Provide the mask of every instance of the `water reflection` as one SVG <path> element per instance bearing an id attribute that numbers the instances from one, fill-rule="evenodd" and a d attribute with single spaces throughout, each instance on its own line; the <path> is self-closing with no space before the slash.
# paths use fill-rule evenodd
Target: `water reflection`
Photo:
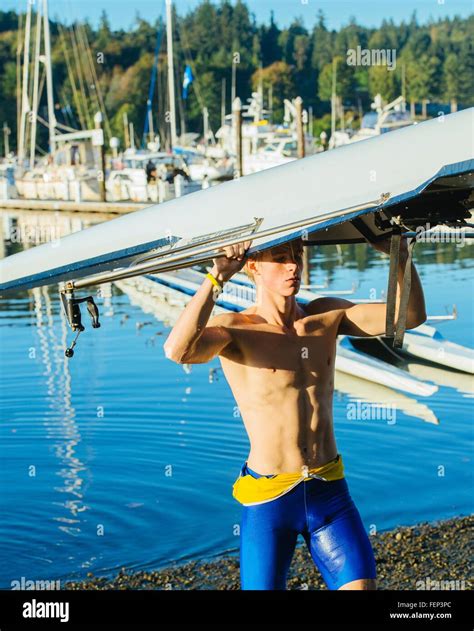
<path id="1" fill-rule="evenodd" d="M 436 415 L 430 407 L 424 403 L 419 402 L 415 399 L 401 392 L 398 392 L 389 387 L 366 380 L 340 371 L 336 371 L 334 385 L 336 391 L 348 396 L 349 400 L 354 401 L 360 401 L 366 403 L 371 407 L 370 411 L 375 414 L 379 408 L 382 412 L 394 409 L 402 411 L 407 416 L 417 418 L 426 422 L 438 425 L 439 421 Z"/>
<path id="2" fill-rule="evenodd" d="M 440 385 L 453 388 L 462 394 L 463 397 L 470 398 L 474 397 L 474 376 L 469 374 L 425 364 L 414 362 L 407 362 L 406 367 L 409 373 L 422 380 L 428 380 Z"/>
<path id="3" fill-rule="evenodd" d="M 95 213 L 52 211 L 44 211 L 38 212 L 22 210 L 0 209 L 1 248 L 0 253 L 2 258 L 9 256 L 23 250 L 48 242 L 57 240 L 62 237 L 116 217 L 117 215 L 109 213 Z"/>
<path id="4" fill-rule="evenodd" d="M 45 415 L 43 423 L 54 452 L 61 465 L 55 474 L 62 479 L 62 484 L 53 488 L 61 495 L 55 504 L 65 509 L 63 516 L 52 518 L 60 523 L 59 529 L 67 534 L 77 536 L 80 532 L 80 514 L 89 509 L 84 500 L 84 485 L 83 472 L 88 469 L 75 453 L 81 441 L 75 410 L 71 400 L 71 378 L 68 361 L 64 354 L 67 335 L 67 323 L 61 309 L 60 339 L 56 333 L 58 327 L 54 317 L 51 299 L 47 287 L 31 289 L 34 300 L 34 311 L 36 318 L 36 331 L 46 380 L 49 414 Z"/>
<path id="5" fill-rule="evenodd" d="M 343 267 L 360 271 L 364 271 L 373 266 L 382 258 L 388 261 L 388 258 L 367 244 L 344 244 L 340 245 L 330 245 L 318 248 L 318 252 L 313 254 L 314 267 L 326 273 L 321 275 L 328 278 L 330 282 L 334 278 L 336 269 Z M 430 264 L 457 264 L 461 267 L 471 268 L 474 254 L 473 241 L 466 240 L 464 245 L 456 243 L 442 243 L 435 245 L 427 243 L 420 243 L 415 246 L 414 253 L 415 264 L 425 265 Z M 316 274 L 316 278 L 322 278 L 320 274 Z"/>

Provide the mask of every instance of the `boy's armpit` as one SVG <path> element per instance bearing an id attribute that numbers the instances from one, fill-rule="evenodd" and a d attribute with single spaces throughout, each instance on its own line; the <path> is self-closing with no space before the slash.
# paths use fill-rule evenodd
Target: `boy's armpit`
<path id="1" fill-rule="evenodd" d="M 207 363 L 225 351 L 232 351 L 234 348 L 234 340 L 232 334 L 232 327 L 239 319 L 237 314 L 220 314 L 220 315 L 212 317 L 195 344 L 190 350 L 182 359 L 181 363 Z"/>

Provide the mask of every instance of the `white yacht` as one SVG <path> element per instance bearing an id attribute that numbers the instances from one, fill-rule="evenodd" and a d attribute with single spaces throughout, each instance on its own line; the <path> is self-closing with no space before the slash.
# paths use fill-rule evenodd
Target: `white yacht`
<path id="1" fill-rule="evenodd" d="M 285 100 L 285 109 L 284 124 L 280 125 L 271 124 L 267 116 L 269 112 L 263 108 L 262 95 L 255 91 L 242 109 L 242 140 L 243 174 L 246 175 L 286 163 L 297 159 L 297 134 L 294 119 L 295 109 L 292 102 Z M 224 118 L 224 124 L 216 133 L 216 138 L 220 140 L 224 149 L 235 156 L 235 144 L 232 113 Z M 310 155 L 315 152 L 314 145 L 314 139 L 309 135 L 305 133 L 306 155 Z"/>
<path id="2" fill-rule="evenodd" d="M 372 107 L 373 111 L 365 114 L 362 119 L 360 129 L 356 130 L 347 129 L 341 130 L 336 130 L 330 139 L 329 144 L 330 149 L 343 145 L 359 141 L 378 136 L 385 133 L 411 125 L 415 123 L 406 107 L 405 99 L 401 96 L 384 106 L 382 100 L 380 93 L 375 98 Z"/>

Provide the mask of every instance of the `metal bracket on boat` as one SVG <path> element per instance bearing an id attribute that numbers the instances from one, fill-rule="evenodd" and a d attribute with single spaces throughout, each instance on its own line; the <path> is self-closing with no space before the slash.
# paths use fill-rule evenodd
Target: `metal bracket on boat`
<path id="1" fill-rule="evenodd" d="M 406 323 L 409 298 L 411 290 L 411 267 L 414 246 L 416 242 L 416 238 L 409 238 L 407 242 L 408 248 L 408 255 L 404 270 L 398 314 L 397 322 L 395 326 L 395 316 L 397 289 L 397 282 L 399 263 L 399 254 L 402 235 L 401 228 L 401 216 L 392 217 L 393 228 L 390 247 L 390 262 L 387 293 L 386 318 L 386 336 L 394 338 L 393 343 L 394 348 L 401 348 L 403 345 L 404 334 L 406 329 Z"/>
<path id="2" fill-rule="evenodd" d="M 263 222 L 263 218 L 254 217 L 254 222 L 222 230 L 213 233 L 202 235 L 186 240 L 184 245 L 179 245 L 179 240 L 170 246 L 170 248 L 164 253 L 150 252 L 134 260 L 133 266 L 137 266 L 150 261 L 157 260 L 166 261 L 167 255 L 175 255 L 180 252 L 185 252 L 199 247 L 197 246 L 209 246 L 209 251 L 211 251 L 215 244 L 235 238 L 242 237 L 242 240 L 251 240 L 252 235 L 255 235 Z M 215 258 L 212 255 L 208 258 Z"/>
<path id="3" fill-rule="evenodd" d="M 93 328 L 100 328 L 99 315 L 99 311 L 92 296 L 88 296 L 83 298 L 75 298 L 73 288 L 70 283 L 66 283 L 66 285 L 60 290 L 61 300 L 68 322 L 73 332 L 78 332 L 70 347 L 66 348 L 65 352 L 65 356 L 69 358 L 74 355 L 74 348 L 77 342 L 79 334 L 86 329 L 82 324 L 81 311 L 79 307 L 80 303 L 86 302 L 87 308 L 91 318 Z"/>
<path id="4" fill-rule="evenodd" d="M 128 267 L 104 272 L 69 282 L 70 289 L 81 289 L 87 286 L 92 286 L 107 282 L 112 282 L 149 273 L 167 272 L 208 262 L 210 258 L 215 258 L 226 255 L 221 251 L 226 245 L 232 245 L 267 235 L 271 230 L 258 233 L 258 228 L 263 223 L 263 218 L 254 217 L 254 223 L 247 226 L 239 227 L 238 234 L 234 228 L 226 233 L 226 237 L 223 241 L 219 241 L 219 235 L 214 234 L 207 237 L 199 237 L 199 241 L 194 240 L 181 246 L 175 246 L 164 255 L 158 256 L 154 253 L 141 258 L 139 263 L 136 262 Z M 279 229 L 273 229 L 275 233 Z"/>

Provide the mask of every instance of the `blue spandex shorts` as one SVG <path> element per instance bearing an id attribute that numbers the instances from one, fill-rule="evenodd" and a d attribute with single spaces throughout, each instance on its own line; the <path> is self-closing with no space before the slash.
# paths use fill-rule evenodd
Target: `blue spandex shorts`
<path id="1" fill-rule="evenodd" d="M 241 590 L 286 590 L 286 579 L 299 533 L 304 538 L 314 562 L 320 571 L 329 590 L 336 590 L 347 583 L 359 579 L 376 579 L 376 571 L 374 554 L 359 513 L 349 493 L 346 480 L 325 481 L 313 478 L 301 482 L 290 491 L 278 498 L 258 505 L 243 506 L 240 555 Z M 257 478 L 262 476 L 243 465 L 242 475 L 249 474 Z"/>

